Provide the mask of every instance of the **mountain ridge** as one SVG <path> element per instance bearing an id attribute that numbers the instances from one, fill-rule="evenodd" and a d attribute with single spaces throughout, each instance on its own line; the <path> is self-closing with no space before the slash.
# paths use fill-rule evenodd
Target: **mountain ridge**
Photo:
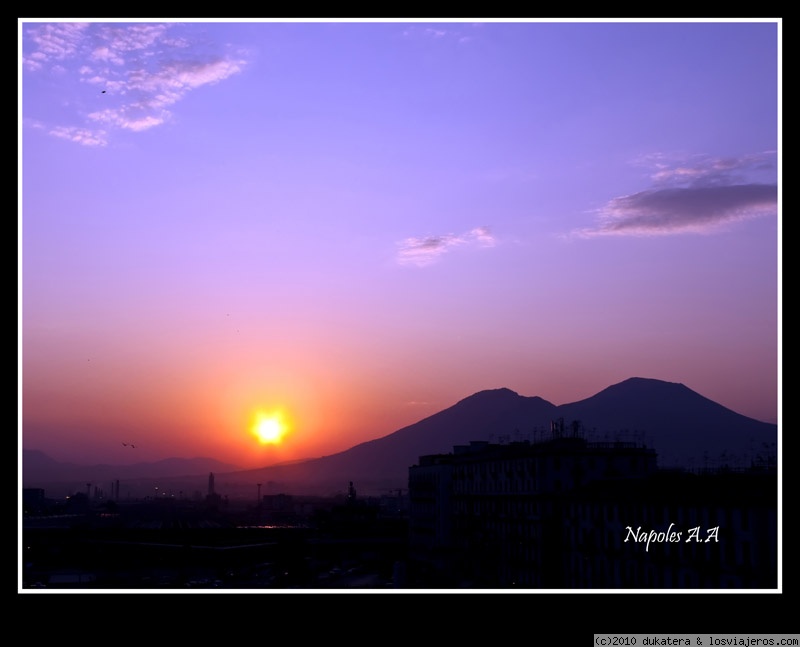
<path id="1" fill-rule="evenodd" d="M 56 473 L 58 480 L 85 480 L 89 478 L 93 481 L 112 479 L 159 477 L 165 475 L 173 477 L 189 476 L 202 473 L 234 471 L 240 471 L 240 467 L 208 457 L 183 458 L 173 457 L 151 462 L 144 462 L 120 465 L 102 463 L 90 465 L 85 465 L 68 462 L 60 462 L 53 459 L 41 450 L 22 449 L 23 481 L 31 480 L 42 481 L 53 480 L 52 471 Z M 51 474 L 45 478 L 42 473 Z"/>
<path id="2" fill-rule="evenodd" d="M 377 491 L 406 487 L 408 470 L 422 455 L 451 453 L 454 447 L 474 441 L 533 440 L 545 438 L 553 420 L 580 421 L 589 440 L 600 440 L 603 434 L 617 437 L 624 433 L 640 436 L 643 443 L 656 449 L 660 465 L 700 468 L 710 460 L 745 461 L 756 453 L 776 452 L 777 425 L 748 418 L 701 395 L 682 384 L 650 378 L 632 377 L 610 386 L 583 400 L 557 406 L 538 396 L 523 396 L 505 387 L 479 391 L 438 412 L 384 436 L 360 443 L 342 451 L 322 457 L 246 470 L 205 470 L 194 479 L 202 492 L 209 471 L 214 471 L 217 483 L 233 490 L 237 484 L 251 488 L 254 482 L 266 483 L 265 494 L 274 491 L 321 493 L 342 490 L 350 480 L 361 483 L 365 489 Z"/>

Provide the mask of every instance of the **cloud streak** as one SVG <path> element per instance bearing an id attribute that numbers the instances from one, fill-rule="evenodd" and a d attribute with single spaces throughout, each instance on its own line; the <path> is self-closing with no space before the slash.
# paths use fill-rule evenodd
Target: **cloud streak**
<path id="1" fill-rule="evenodd" d="M 103 92 L 104 108 L 76 114 L 74 118 L 81 123 L 57 124 L 47 129 L 51 135 L 91 146 L 101 146 L 107 143 L 109 134 L 117 130 L 141 132 L 166 123 L 172 116 L 171 108 L 190 91 L 220 82 L 242 71 L 246 64 L 243 57 L 232 54 L 206 51 L 185 35 L 175 34 L 184 28 L 178 24 L 141 24 L 49 23 L 26 27 L 23 42 L 22 67 L 27 74 L 53 74 L 74 78 Z"/>
<path id="2" fill-rule="evenodd" d="M 774 176 L 773 152 L 736 158 L 701 158 L 689 163 L 672 164 L 663 162 L 663 156 L 653 156 L 643 161 L 656 165 L 651 177 L 652 187 L 637 193 L 614 198 L 598 210 L 598 224 L 593 227 L 574 231 L 573 235 L 584 237 L 607 236 L 657 236 L 690 233 L 711 233 L 743 220 L 777 214 L 778 191 Z M 765 176 L 770 179 L 757 181 Z"/>
<path id="3" fill-rule="evenodd" d="M 496 240 L 487 227 L 478 227 L 460 235 L 450 234 L 424 237 L 420 238 L 408 238 L 398 243 L 397 261 L 400 265 L 422 267 L 428 266 L 438 261 L 444 255 L 456 247 L 465 246 L 492 247 L 496 245 Z"/>
<path id="4" fill-rule="evenodd" d="M 416 25 L 408 27 L 402 32 L 403 38 L 416 38 L 438 40 L 454 40 L 460 44 L 467 44 L 474 38 L 462 29 L 454 29 L 452 24 L 445 26 L 436 23 L 436 26 L 418 26 Z M 467 28 L 474 28 L 479 25 L 466 25 Z"/>

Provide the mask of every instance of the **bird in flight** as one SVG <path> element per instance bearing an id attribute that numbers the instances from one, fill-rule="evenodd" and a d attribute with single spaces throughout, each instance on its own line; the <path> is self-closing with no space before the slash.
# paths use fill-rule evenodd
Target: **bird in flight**
<path id="1" fill-rule="evenodd" d="M 101 93 L 104 93 L 102 94 L 106 93 L 106 90 L 102 90 Z"/>
<path id="2" fill-rule="evenodd" d="M 129 443 L 122 442 L 122 445 L 127 447 L 136 448 L 135 444 Z"/>

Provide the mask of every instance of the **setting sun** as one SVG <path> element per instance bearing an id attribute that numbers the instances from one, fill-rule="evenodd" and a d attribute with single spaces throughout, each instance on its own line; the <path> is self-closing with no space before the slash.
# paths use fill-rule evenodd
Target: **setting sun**
<path id="1" fill-rule="evenodd" d="M 266 414 L 260 411 L 256 416 L 255 422 L 252 428 L 253 433 L 261 444 L 276 444 L 280 443 L 286 433 L 287 429 L 286 425 L 283 421 L 282 416 L 278 413 L 274 413 Z"/>

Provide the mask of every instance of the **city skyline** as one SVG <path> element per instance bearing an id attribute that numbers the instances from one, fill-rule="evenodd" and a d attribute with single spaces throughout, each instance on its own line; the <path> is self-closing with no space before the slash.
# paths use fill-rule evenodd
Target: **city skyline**
<path id="1" fill-rule="evenodd" d="M 152 22 L 19 20 L 20 252 L 20 444 L 65 461 L 123 463 L 205 455 L 246 468 L 331 454 L 404 428 L 480 390 L 504 387 L 560 405 L 575 402 L 632 376 L 677 382 L 745 416 L 777 424 L 780 412 L 780 21 L 773 19 L 686 21 L 290 21 L 203 19 Z"/>

